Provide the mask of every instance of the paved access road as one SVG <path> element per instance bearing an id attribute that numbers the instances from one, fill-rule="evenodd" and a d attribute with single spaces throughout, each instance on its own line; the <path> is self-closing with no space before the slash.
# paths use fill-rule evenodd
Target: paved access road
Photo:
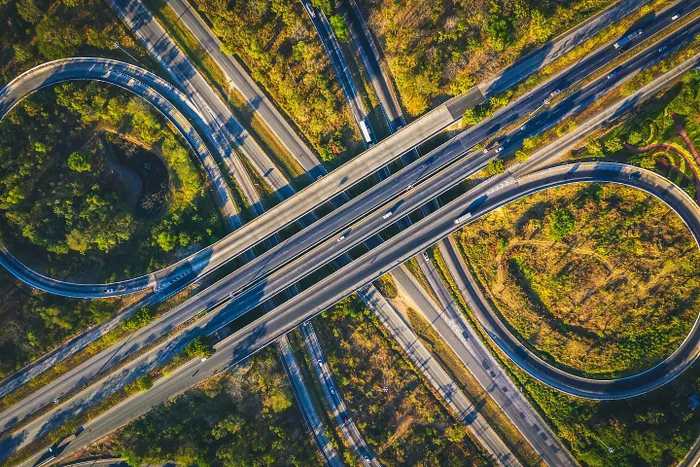
<path id="1" fill-rule="evenodd" d="M 187 0 L 166 0 L 168 4 L 176 14 L 181 22 L 192 34 L 203 48 L 222 70 L 230 86 L 239 91 L 246 100 L 248 104 L 260 117 L 271 131 L 292 156 L 297 160 L 312 180 L 326 173 L 325 168 L 319 162 L 314 154 L 288 122 L 235 58 L 226 54 L 222 50 L 222 43 Z"/>
<path id="2" fill-rule="evenodd" d="M 235 235 L 230 235 L 197 253 L 155 274 L 160 277 L 177 276 L 182 272 L 188 273 L 177 279 L 178 285 L 187 283 L 218 268 L 266 238 L 310 212 L 410 150 L 461 118 L 465 110 L 483 102 L 484 97 L 477 88 L 470 93 L 454 98 L 418 119 L 292 197 L 289 202 L 281 203 L 238 230 Z M 629 0 L 620 3 L 608 11 L 607 16 L 598 16 L 583 23 L 566 35 L 556 39 L 541 49 L 557 49 L 560 54 L 570 50 L 578 44 L 576 31 L 587 31 L 578 38 L 585 38 L 609 24 L 612 20 L 627 12 L 630 4 Z M 557 87 L 557 83 L 547 82 L 499 112 L 490 122 L 494 131 L 516 118 L 534 110 L 551 91 Z M 567 82 L 572 84 L 615 57 L 615 52 L 607 47 L 583 59 L 567 73 Z M 143 16 L 142 21 L 134 22 L 134 27 L 150 23 L 156 30 L 160 27 L 140 5 L 134 5 L 135 0 L 130 0 L 128 13 L 124 8 L 123 13 L 133 20 L 134 15 Z M 34 90 L 41 87 L 41 82 L 31 86 L 31 77 L 23 73 L 11 83 L 23 91 L 15 97 L 15 103 Z M 39 282 L 37 287 L 51 293 L 66 294 L 70 296 L 80 296 L 80 283 L 67 292 L 61 287 L 55 287 Z M 532 64 L 516 67 L 521 80 L 548 63 L 554 56 L 548 56 L 538 65 Z M 659 16 L 646 33 L 650 34 L 670 23 L 670 12 Z M 149 78 L 146 71 L 123 63 L 121 72 L 127 71 L 137 79 Z M 127 293 L 118 287 L 112 292 L 106 292 L 112 287 L 104 286 L 102 296 L 110 296 Z M 187 68 L 191 83 L 197 77 L 197 82 L 204 79 L 193 69 Z M 57 70 L 77 66 L 67 62 L 52 62 Z M 176 57 L 182 54 L 171 42 L 167 46 Z M 115 62 L 93 57 L 94 66 L 103 66 L 104 62 Z M 690 0 L 687 4 L 686 12 L 697 6 L 699 0 Z M 90 79 L 74 68 L 75 79 Z M 196 116 L 200 122 L 209 111 L 202 111 Z M 219 176 L 217 186 L 225 187 L 225 182 Z M 0 97 L 0 110 L 8 104 Z M 221 138 L 214 138 L 217 145 L 221 142 Z M 93 297 L 89 290 L 84 297 Z M 160 36 L 152 32 L 154 39 Z M 440 168 L 434 163 L 432 169 Z M 208 125 L 202 122 L 202 129 Z M 475 131 L 476 127 L 464 133 Z M 190 276 L 189 270 L 196 272 Z M 133 290 L 127 285 L 125 290 Z"/>
<path id="3" fill-rule="evenodd" d="M 311 359 L 311 363 L 323 389 L 326 401 L 350 448 L 354 450 L 360 461 L 367 465 L 373 465 L 378 467 L 380 463 L 365 441 L 353 420 L 334 382 L 330 368 L 324 355 L 322 349 L 311 322 L 306 322 L 300 329 L 306 349 Z"/>
<path id="4" fill-rule="evenodd" d="M 325 433 L 324 426 L 312 402 L 307 390 L 299 367 L 297 363 L 289 342 L 285 335 L 277 341 L 277 345 L 280 352 L 283 365 L 290 381 L 291 386 L 302 414 L 320 453 L 323 457 L 326 465 L 333 467 L 342 467 L 343 464 L 335 448 L 331 443 Z"/>
<path id="5" fill-rule="evenodd" d="M 361 132 L 362 125 L 370 126 L 367 117 L 367 113 L 358 90 L 343 54 L 339 43 L 324 12 L 319 8 L 313 7 L 310 0 L 300 0 L 307 14 L 315 28 L 326 51 L 354 119 Z M 369 142 L 363 135 L 363 141 L 366 146 Z"/>
<path id="6" fill-rule="evenodd" d="M 45 406 L 61 393 L 73 388 L 77 382 L 94 377 L 106 363 L 119 361 L 131 352 L 191 318 L 203 310 L 213 310 L 218 305 L 233 299 L 230 306 L 240 314 L 273 296 L 296 281 L 387 227 L 392 221 L 383 218 L 384 211 L 368 211 L 363 207 L 378 205 L 374 200 L 393 199 L 394 219 L 402 217 L 482 167 L 493 157 L 493 153 L 484 154 L 480 152 L 464 159 L 459 159 L 465 150 L 480 140 L 477 132 L 474 140 L 463 140 L 471 134 L 467 131 L 434 152 L 434 156 L 426 156 L 428 167 L 425 162 L 419 161 L 337 209 L 317 222 L 312 229 L 308 229 L 287 240 L 206 290 L 177 307 L 161 319 L 140 330 L 130 338 L 130 346 L 124 346 L 120 343 L 94 357 L 79 368 L 58 378 L 52 387 L 43 389 L 30 396 L 31 403 L 24 401 L 1 415 L 0 420 L 5 428 L 41 407 Z M 589 95 L 583 91 L 571 96 L 556 107 L 539 115 L 543 123 L 557 120 L 566 110 L 588 101 L 616 82 L 603 78 L 588 87 Z M 630 108 L 641 98 L 635 95 L 603 112 L 594 125 L 583 125 L 567 138 L 573 139 L 582 132 L 601 124 L 607 119 Z M 427 172 L 432 173 L 431 164 L 447 160 L 459 160 L 440 173 L 440 178 L 432 177 L 406 193 L 404 188 Z M 671 73 L 649 86 L 642 96 L 648 96 L 671 76 L 676 77 L 693 64 L 689 62 L 676 73 Z M 638 70 L 656 55 L 641 54 L 630 61 L 630 71 Z M 369 212 L 373 212 L 351 229 L 337 230 Z M 333 232 L 344 232 L 348 237 L 340 243 L 332 237 Z M 487 134 L 489 129 L 482 125 L 475 127 Z M 232 318 L 225 314 L 215 322 Z M 625 68 L 621 68 L 619 78 L 625 76 Z M 280 271 L 270 276 L 264 277 L 274 270 Z M 395 183 L 405 177 L 406 182 Z"/>

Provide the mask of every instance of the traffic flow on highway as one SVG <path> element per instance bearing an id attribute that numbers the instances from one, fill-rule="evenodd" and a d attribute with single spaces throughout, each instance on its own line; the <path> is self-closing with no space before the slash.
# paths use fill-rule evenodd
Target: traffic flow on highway
<path id="1" fill-rule="evenodd" d="M 688 227 L 700 249 L 700 210 L 694 200 L 670 181 L 648 170 L 613 162 L 581 162 L 550 166 L 564 151 L 658 93 L 700 63 L 700 57 L 692 57 L 632 94 L 604 109 L 565 136 L 532 154 L 529 159 L 464 191 L 459 185 L 495 159 L 519 149 L 524 142 L 589 106 L 674 51 L 688 45 L 700 32 L 700 18 L 669 34 L 661 43 L 645 43 L 617 64 L 613 72 L 597 73 L 633 44 L 660 32 L 697 8 L 700 0 L 687 0 L 663 10 L 650 22 L 595 50 L 563 71 L 428 153 L 390 174 L 385 166 L 409 153 L 461 118 L 466 110 L 485 102 L 507 82 L 509 86 L 524 79 L 598 31 L 618 14 L 635 10 L 639 2 L 627 1 L 582 25 L 576 42 L 567 35 L 557 39 L 544 58 L 536 52 L 523 60 L 516 77 L 511 69 L 495 80 L 448 101 L 407 125 L 380 64 L 370 51 L 377 49 L 371 36 L 361 37 L 367 27 L 355 2 L 351 0 L 352 31 L 375 79 L 392 135 L 377 142 L 324 12 L 308 3 L 303 5 L 329 53 L 359 126 L 369 149 L 328 174 L 309 151 L 301 151 L 304 169 L 316 181 L 296 194 L 283 176 L 275 178 L 281 202 L 264 213 L 260 204 L 255 218 L 244 224 L 213 154 L 225 152 L 232 130 L 216 124 L 219 114 L 201 110 L 215 104 L 207 97 L 192 97 L 153 73 L 133 65 L 105 58 L 74 58 L 45 63 L 20 75 L 0 91 L 0 120 L 26 96 L 40 89 L 70 80 L 94 80 L 116 85 L 149 101 L 183 136 L 202 165 L 232 232 L 221 240 L 176 263 L 153 273 L 107 284 L 89 284 L 56 280 L 31 269 L 1 246 L 0 263 L 17 278 L 35 288 L 66 297 L 94 299 L 146 292 L 148 303 L 158 303 L 240 257 L 244 264 L 124 339 L 108 347 L 0 413 L 0 461 L 137 379 L 167 362 L 197 336 L 217 336 L 214 356 L 188 363 L 188 369 L 158 381 L 154 387 L 121 403 L 119 409 L 90 422 L 58 452 L 39 452 L 23 465 L 49 464 L 82 448 L 199 382 L 228 369 L 299 327 L 325 397 L 346 441 L 364 465 L 380 465 L 381 454 L 370 449 L 343 402 L 309 320 L 359 289 L 370 309 L 381 318 L 399 342 L 407 337 L 398 317 L 365 286 L 464 226 L 514 201 L 554 187 L 576 183 L 615 183 L 645 191 L 670 206 Z M 544 361 L 519 341 L 491 308 L 448 243 L 441 243 L 462 293 L 494 344 L 528 375 L 564 393 L 589 399 L 610 400 L 639 396 L 664 385 L 686 370 L 700 354 L 700 325 L 698 321 L 675 352 L 653 368 L 625 378 L 597 380 L 576 376 Z M 462 395 L 453 397 L 446 372 L 438 367 L 423 370 L 438 392 L 460 416 L 500 465 L 521 465 Z M 252 95 L 261 92 L 237 63 L 221 53 L 206 24 L 180 0 L 170 0 L 199 41 L 207 44 L 233 84 Z M 307 423 L 327 465 L 341 465 L 300 378 L 293 385 Z M 522 423 L 516 425 L 549 465 L 576 465 L 549 430 L 533 430 Z M 441 329 L 463 362 L 487 350 L 471 343 L 468 328 L 454 313 Z M 306 147 L 268 101 L 262 109 L 291 148 Z M 38 369 L 0 382 L 0 394 L 5 394 L 37 375 Z M 279 341 L 286 373 L 294 380 L 300 373 L 286 342 Z M 126 22 L 143 13 L 132 0 L 114 5 Z M 348 196 L 348 190 L 383 169 L 380 181 Z M 483 384 L 496 375 L 485 366 L 476 377 Z M 415 296 L 421 295 L 405 276 L 400 283 Z M 295 222 L 301 227 L 289 237 L 280 234 Z M 536 413 L 520 395 L 516 407 Z M 315 210 L 329 203 L 334 209 L 319 217 Z M 237 325 L 242 317 L 255 310 L 259 317 Z M 448 313 L 451 306 L 443 289 L 441 305 Z M 86 346 L 91 339 L 75 340 L 76 349 Z M 316 276 L 312 284 L 301 287 L 300 282 Z M 350 255 L 361 244 L 366 253 Z M 542 62 L 527 61 L 536 55 Z"/>

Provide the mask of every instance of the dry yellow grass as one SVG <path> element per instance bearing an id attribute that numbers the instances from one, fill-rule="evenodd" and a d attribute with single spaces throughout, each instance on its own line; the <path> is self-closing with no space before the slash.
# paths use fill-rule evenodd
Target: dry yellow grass
<path id="1" fill-rule="evenodd" d="M 547 191 L 515 203 L 460 231 L 457 237 L 472 269 L 487 291 L 488 297 L 511 328 L 538 353 L 552 363 L 592 377 L 609 377 L 632 373 L 649 367 L 671 353 L 685 337 L 700 309 L 696 291 L 700 278 L 699 254 L 692 237 L 681 221 L 667 206 L 639 191 L 611 185 L 577 185 Z M 564 210 L 571 214 L 575 222 L 572 232 L 557 242 L 552 233 L 553 212 Z"/>

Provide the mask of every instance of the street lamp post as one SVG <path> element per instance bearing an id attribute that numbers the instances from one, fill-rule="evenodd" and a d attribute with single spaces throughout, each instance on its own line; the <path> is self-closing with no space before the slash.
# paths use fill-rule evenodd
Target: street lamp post
<path id="1" fill-rule="evenodd" d="M 112 49 L 118 49 L 120 50 L 128 56 L 135 62 L 140 65 L 141 65 L 139 61 L 132 55 L 126 50 L 122 48 L 118 41 L 114 41 Z"/>

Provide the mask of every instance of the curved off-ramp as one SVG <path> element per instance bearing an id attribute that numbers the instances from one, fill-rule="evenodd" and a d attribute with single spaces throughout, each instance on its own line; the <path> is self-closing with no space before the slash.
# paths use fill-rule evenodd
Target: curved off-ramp
<path id="1" fill-rule="evenodd" d="M 600 400 L 610 400 L 627 398 L 642 395 L 665 384 L 675 378 L 692 364 L 700 353 L 700 315 L 696 320 L 688 336 L 672 354 L 654 367 L 631 376 L 614 379 L 592 379 L 577 376 L 555 367 L 536 356 L 508 329 L 485 299 L 469 274 L 465 272 L 466 265 L 453 248 L 452 260 L 461 263 L 456 279 L 473 311 L 489 336 L 502 351 L 521 368 L 536 379 L 562 392 L 581 397 Z M 551 167 L 515 179 L 513 183 L 494 193 L 493 201 L 499 207 L 537 192 L 572 183 L 614 183 L 639 189 L 655 197 L 670 207 L 686 224 L 700 249 L 700 209 L 694 200 L 672 182 L 653 172 L 625 164 L 602 162 L 582 162 Z M 480 207 L 475 220 L 493 211 L 493 207 L 482 212 Z M 492 206 L 490 201 L 483 206 Z"/>
<path id="2" fill-rule="evenodd" d="M 175 87 L 155 74 L 131 64 L 104 58 L 70 58 L 45 63 L 25 72 L 6 85 L 0 92 L 0 120 L 6 115 L 25 97 L 38 90 L 68 81 L 99 81 L 120 87 L 147 101 L 171 123 L 184 138 L 202 165 L 214 189 L 215 198 L 225 217 L 232 228 L 240 227 L 241 222 L 230 192 L 214 158 L 191 122 L 201 128 L 205 127 L 199 112 L 186 96 Z M 208 248 L 199 253 L 196 262 L 186 259 L 155 273 L 107 284 L 91 284 L 77 283 L 50 278 L 31 269 L 18 260 L 4 248 L 0 248 L 0 263 L 19 279 L 34 287 L 54 294 L 76 298 L 101 298 L 135 293 L 150 288 L 159 289 L 190 281 L 196 276 L 197 265 L 207 264 L 211 253 Z M 211 146 L 220 147 L 219 141 L 204 131 Z"/>

